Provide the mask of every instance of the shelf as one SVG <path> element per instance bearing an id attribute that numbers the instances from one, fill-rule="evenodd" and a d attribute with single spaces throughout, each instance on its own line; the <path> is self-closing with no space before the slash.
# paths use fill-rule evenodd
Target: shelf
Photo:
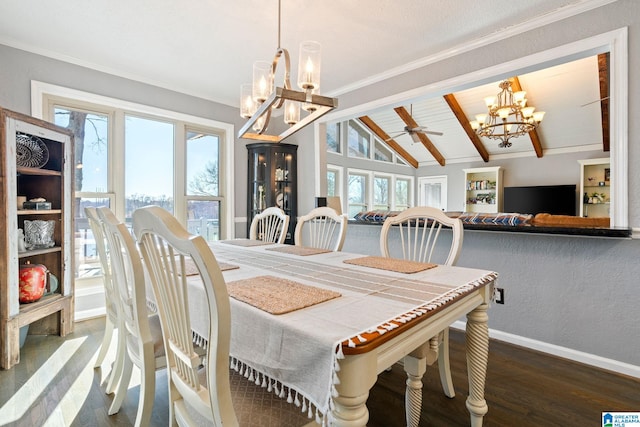
<path id="1" fill-rule="evenodd" d="M 18 327 L 19 328 L 23 326 L 30 325 L 36 321 L 42 319 L 47 316 L 65 309 L 70 310 L 70 302 L 73 296 L 64 296 L 58 292 L 51 295 L 44 296 L 39 300 L 32 303 L 20 304 L 20 313 L 16 316 Z"/>
<path id="2" fill-rule="evenodd" d="M 57 214 L 61 214 L 63 210 L 59 209 L 39 210 L 34 210 L 18 209 L 17 212 L 18 215 L 44 215 Z"/>
<path id="3" fill-rule="evenodd" d="M 54 246 L 56 247 L 48 248 L 31 250 L 24 252 L 19 252 L 18 255 L 19 258 L 25 258 L 40 255 L 51 253 L 60 252 L 62 251 L 62 248 L 58 246 Z"/>
<path id="4" fill-rule="evenodd" d="M 34 168 L 21 167 L 17 167 L 17 173 L 22 175 L 49 176 L 62 176 L 62 172 L 53 170 Z"/>

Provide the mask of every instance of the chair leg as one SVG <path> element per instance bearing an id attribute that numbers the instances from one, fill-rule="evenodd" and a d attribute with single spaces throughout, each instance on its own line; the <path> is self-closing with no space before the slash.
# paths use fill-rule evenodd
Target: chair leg
<path id="1" fill-rule="evenodd" d="M 440 333 L 442 337 L 442 342 L 439 347 L 438 356 L 438 365 L 440 378 L 444 393 L 447 397 L 451 398 L 455 397 L 455 391 L 453 385 L 450 368 L 449 351 L 449 328 L 446 328 Z"/>
<path id="2" fill-rule="evenodd" d="M 124 327 L 119 327 L 116 348 L 116 356 L 111 370 L 106 388 L 106 393 L 110 394 L 114 392 L 122 375 L 124 360 L 127 356 L 126 343 L 126 331 Z"/>
<path id="3" fill-rule="evenodd" d="M 117 390 L 115 391 L 115 395 L 110 407 L 107 414 L 112 415 L 118 412 L 124 399 L 126 395 L 129 384 L 131 380 L 131 376 L 132 372 L 133 364 L 125 349 L 125 354 L 123 358 L 123 363 L 122 374 L 119 380 Z"/>
<path id="4" fill-rule="evenodd" d="M 155 381 L 156 377 L 155 362 L 153 358 L 153 354 L 151 354 L 151 361 L 145 360 L 141 369 L 141 379 L 140 388 L 138 409 L 135 422 L 135 427 L 144 427 L 149 425 L 155 397 Z"/>
<path id="5" fill-rule="evenodd" d="M 100 367 L 103 362 L 106 355 L 109 349 L 114 331 L 115 328 L 113 323 L 107 315 L 106 320 L 105 329 L 102 342 L 101 347 L 94 365 L 94 369 Z"/>

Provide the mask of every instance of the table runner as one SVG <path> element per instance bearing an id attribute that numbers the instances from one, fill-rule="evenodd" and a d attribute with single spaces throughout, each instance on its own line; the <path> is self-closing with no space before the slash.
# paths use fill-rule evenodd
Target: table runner
<path id="1" fill-rule="evenodd" d="M 373 268 L 387 270 L 402 273 L 415 273 L 437 267 L 437 264 L 427 263 L 383 257 L 373 256 L 369 256 L 365 257 L 346 260 L 343 262 L 350 264 L 363 266 Z"/>
<path id="2" fill-rule="evenodd" d="M 290 279 L 305 284 L 340 292 L 342 297 L 300 310 L 275 316 L 231 298 L 232 329 L 230 354 L 232 367 L 240 372 L 248 379 L 271 388 L 278 394 L 291 402 L 296 402 L 321 424 L 325 422 L 331 397 L 336 394 L 335 382 L 340 359 L 344 357 L 342 346 L 356 347 L 417 317 L 428 316 L 453 301 L 494 280 L 497 275 L 493 272 L 444 266 L 410 275 L 382 270 L 367 270 L 351 266 L 342 261 L 362 256 L 338 252 L 317 255 L 311 258 L 277 253 L 261 247 L 242 247 L 213 243 L 212 249 L 217 259 L 240 265 L 240 269 L 223 272 L 226 282 L 267 274 Z M 208 335 L 205 300 L 201 283 L 193 275 L 190 284 L 190 309 L 194 338 L 202 344 Z"/>
<path id="3" fill-rule="evenodd" d="M 275 315 L 287 313 L 327 301 L 334 298 L 340 297 L 340 293 L 298 283 L 287 279 L 270 276 L 259 276 L 251 278 L 239 280 L 227 283 L 228 292 L 231 297 L 267 312 Z"/>
<path id="4" fill-rule="evenodd" d="M 302 256 L 316 255 L 319 254 L 331 252 L 331 250 L 317 248 L 289 245 L 273 248 L 269 248 L 266 250 L 277 252 Z"/>
<path id="5" fill-rule="evenodd" d="M 245 239 L 235 239 L 231 240 L 225 240 L 220 242 L 224 243 L 238 246 L 247 247 L 260 246 L 267 245 L 271 245 L 274 243 L 259 240 Z"/>
<path id="6" fill-rule="evenodd" d="M 185 265 L 184 274 L 187 276 L 200 274 L 195 264 L 191 258 L 185 258 Z M 233 264 L 222 262 L 218 262 L 218 265 L 221 271 L 231 270 L 239 268 L 239 266 Z"/>

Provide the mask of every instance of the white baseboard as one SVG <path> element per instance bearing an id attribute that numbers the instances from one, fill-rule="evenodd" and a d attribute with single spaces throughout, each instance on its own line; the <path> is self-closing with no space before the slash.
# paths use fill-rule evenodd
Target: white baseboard
<path id="1" fill-rule="evenodd" d="M 103 317 L 106 316 L 106 310 L 103 306 L 102 308 L 98 308 L 83 310 L 76 310 L 74 314 L 74 321 L 80 321 L 87 320 L 99 317 Z"/>
<path id="2" fill-rule="evenodd" d="M 564 347 L 496 330 L 490 329 L 489 334 L 490 338 L 538 351 L 592 366 L 622 374 L 637 378 L 640 378 L 640 366 L 633 365 Z M 457 321 L 450 327 L 464 331 L 466 327 L 466 322 L 462 321 Z"/>

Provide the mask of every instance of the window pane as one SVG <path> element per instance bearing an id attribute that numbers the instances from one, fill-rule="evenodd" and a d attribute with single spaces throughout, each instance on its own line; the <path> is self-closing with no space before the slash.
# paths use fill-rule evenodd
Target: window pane
<path id="1" fill-rule="evenodd" d="M 109 198 L 82 198 L 76 199 L 77 213 L 75 220 L 75 241 L 74 245 L 75 251 L 75 269 L 76 267 L 75 277 L 79 279 L 102 276 L 101 267 L 99 261 L 95 239 L 87 220 L 84 209 L 86 207 L 101 207 L 103 206 L 110 207 L 110 202 Z"/>
<path id="2" fill-rule="evenodd" d="M 351 120 L 348 127 L 348 154 L 350 157 L 369 158 L 370 148 L 370 134 L 357 124 L 355 121 Z"/>
<path id="3" fill-rule="evenodd" d="M 187 176 L 187 195 L 215 196 L 219 196 L 219 139 L 217 135 L 204 134 L 197 132 L 187 131 L 187 166 L 186 170 Z"/>
<path id="4" fill-rule="evenodd" d="M 327 146 L 326 148 L 328 152 L 340 153 L 340 123 L 334 123 L 332 124 L 327 124 L 326 128 L 327 134 L 327 143 L 326 141 Z"/>
<path id="5" fill-rule="evenodd" d="M 337 173 L 334 171 L 328 170 L 327 173 L 327 196 L 336 196 L 336 189 Z"/>
<path id="6" fill-rule="evenodd" d="M 211 201 L 189 200 L 187 204 L 188 219 L 187 220 L 187 228 L 190 233 L 200 235 L 204 237 L 209 242 L 215 241 L 220 239 L 220 201 Z"/>
<path id="7" fill-rule="evenodd" d="M 353 175 L 349 174 L 349 181 L 348 189 L 349 195 L 349 203 L 348 214 L 351 219 L 359 212 L 366 210 L 366 177 L 363 175 Z"/>
<path id="8" fill-rule="evenodd" d="M 376 140 L 375 143 L 375 149 L 374 156 L 375 160 L 383 161 L 388 162 L 392 162 L 393 158 L 392 156 L 392 152 L 382 143 L 381 142 Z"/>
<path id="9" fill-rule="evenodd" d="M 375 177 L 374 180 L 374 210 L 389 210 L 389 188 L 390 182 L 389 178 Z"/>
<path id="10" fill-rule="evenodd" d="M 108 149 L 109 137 L 108 133 L 109 125 L 108 115 L 86 112 L 60 107 L 54 107 L 55 124 L 69 129 L 74 133 L 75 160 L 76 164 L 75 173 L 75 192 L 108 192 Z"/>
<path id="11" fill-rule="evenodd" d="M 403 210 L 409 207 L 408 205 L 409 201 L 409 180 L 401 179 L 396 179 L 395 200 L 395 206 L 397 210 Z"/>
<path id="12" fill-rule="evenodd" d="M 173 124 L 130 116 L 125 116 L 125 217 L 128 222 L 134 210 L 147 205 L 154 204 L 160 206 L 173 214 L 173 193 L 174 159 L 173 150 L 174 128 Z"/>

